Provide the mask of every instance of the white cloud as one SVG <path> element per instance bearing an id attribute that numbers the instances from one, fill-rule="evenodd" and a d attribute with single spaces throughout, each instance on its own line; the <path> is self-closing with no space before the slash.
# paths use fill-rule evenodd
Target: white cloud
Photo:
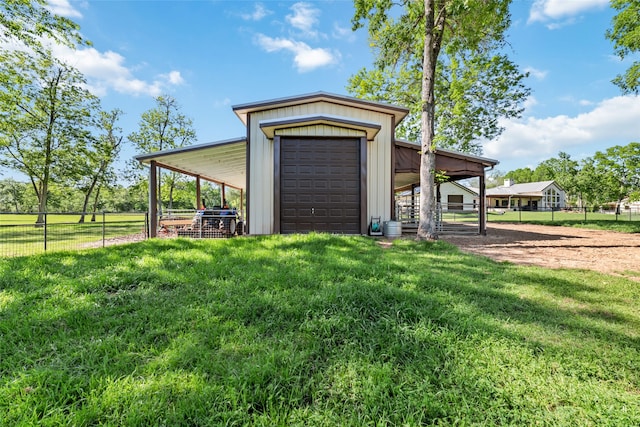
<path id="1" fill-rule="evenodd" d="M 530 109 L 537 105 L 538 105 L 538 103 L 537 99 L 533 96 L 529 96 L 525 101 L 523 105 L 523 106 L 525 109 L 525 111 Z"/>
<path id="2" fill-rule="evenodd" d="M 343 39 L 352 42 L 356 40 L 355 32 L 351 28 L 347 27 L 341 27 L 338 23 L 334 23 L 333 30 L 333 37 L 337 39 Z"/>
<path id="3" fill-rule="evenodd" d="M 288 51 L 294 54 L 294 63 L 299 72 L 305 72 L 336 63 L 339 58 L 339 53 L 332 53 L 329 49 L 319 48 L 313 48 L 303 42 L 282 38 L 272 38 L 262 34 L 258 34 L 255 40 L 258 45 L 268 52 L 275 52 L 283 50 Z"/>
<path id="4" fill-rule="evenodd" d="M 130 69 L 125 66 L 125 57 L 113 51 L 101 52 L 93 48 L 86 48 L 74 50 L 65 46 L 54 45 L 53 49 L 56 57 L 74 66 L 87 78 L 89 88 L 96 96 L 105 96 L 110 89 L 118 92 L 137 96 L 141 95 L 158 96 L 169 87 L 183 84 L 184 80 L 179 71 L 172 71 L 168 73 L 159 75 L 150 82 L 135 77 Z"/>
<path id="5" fill-rule="evenodd" d="M 182 74 L 178 71 L 172 71 L 167 74 L 163 74 L 159 76 L 163 78 L 170 84 L 173 85 L 180 85 L 184 84 L 184 80 L 181 75 Z"/>
<path id="6" fill-rule="evenodd" d="M 242 19 L 250 21 L 259 21 L 269 15 L 274 13 L 267 9 L 266 9 L 264 5 L 260 3 L 256 3 L 254 10 L 250 13 L 240 15 Z"/>
<path id="7" fill-rule="evenodd" d="M 75 8 L 70 4 L 68 0 L 48 0 L 47 4 L 47 8 L 53 13 L 64 17 L 73 19 L 78 18 L 82 18 L 82 14 Z"/>
<path id="8" fill-rule="evenodd" d="M 535 68 L 531 67 L 525 67 L 524 71 L 529 73 L 532 77 L 538 80 L 544 80 L 546 77 L 548 73 L 547 71 L 539 70 Z"/>
<path id="9" fill-rule="evenodd" d="M 619 96 L 599 102 L 591 111 L 571 117 L 565 115 L 543 118 L 531 118 L 504 122 L 505 130 L 500 137 L 484 144 L 484 154 L 488 157 L 507 162 L 512 161 L 540 161 L 556 156 L 559 151 L 587 153 L 591 155 L 615 145 L 625 145 L 640 139 L 640 97 L 626 96 Z"/>
<path id="10" fill-rule="evenodd" d="M 532 6 L 529 14 L 528 23 L 539 22 L 557 21 L 547 26 L 551 29 L 558 28 L 569 23 L 573 22 L 575 16 L 587 11 L 595 9 L 601 9 L 608 6 L 610 0 L 536 0 Z"/>
<path id="11" fill-rule="evenodd" d="M 291 26 L 301 31 L 305 36 L 315 38 L 319 35 L 313 28 L 319 23 L 318 17 L 320 14 L 320 10 L 313 7 L 310 3 L 299 2 L 290 7 L 294 14 L 286 15 L 285 19 Z"/>

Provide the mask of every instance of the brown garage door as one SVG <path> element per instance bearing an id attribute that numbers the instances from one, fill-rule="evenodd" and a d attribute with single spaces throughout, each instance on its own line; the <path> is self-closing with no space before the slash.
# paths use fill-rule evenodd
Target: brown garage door
<path id="1" fill-rule="evenodd" d="M 463 195 L 448 195 L 447 200 L 447 209 L 450 210 L 463 210 Z"/>
<path id="2" fill-rule="evenodd" d="M 356 139 L 296 139 L 282 138 L 280 148 L 280 230 L 282 234 L 297 233 L 306 233 L 312 231 L 335 233 L 360 234 L 360 141 Z"/>

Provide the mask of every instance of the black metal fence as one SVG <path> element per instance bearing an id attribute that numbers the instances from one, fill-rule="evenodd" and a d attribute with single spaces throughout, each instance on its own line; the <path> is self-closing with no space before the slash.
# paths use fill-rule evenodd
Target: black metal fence
<path id="1" fill-rule="evenodd" d="M 96 214 L 94 219 L 91 214 L 86 214 L 84 222 L 80 222 L 81 213 L 10 213 L 0 213 L 0 256 L 6 257 L 32 255 L 48 251 L 73 250 L 102 247 L 117 243 L 123 243 L 142 240 L 148 238 L 148 215 L 144 213 L 115 213 L 103 212 Z"/>
<path id="2" fill-rule="evenodd" d="M 498 208 L 490 207 L 488 210 L 487 221 L 506 221 L 527 222 L 531 221 L 540 222 L 551 222 L 574 221 L 592 222 L 599 221 L 640 221 L 640 207 L 634 206 L 606 209 L 598 207 L 575 207 L 553 208 L 539 208 L 535 209 L 525 208 Z"/>

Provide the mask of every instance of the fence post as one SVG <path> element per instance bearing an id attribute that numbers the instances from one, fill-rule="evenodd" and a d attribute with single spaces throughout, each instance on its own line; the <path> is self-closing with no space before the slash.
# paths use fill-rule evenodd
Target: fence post
<path id="1" fill-rule="evenodd" d="M 105 212 L 103 209 L 102 214 L 102 239 L 103 247 L 105 247 L 106 227 L 106 223 Z"/>
<path id="2" fill-rule="evenodd" d="M 551 222 L 554 222 L 554 207 L 551 207 Z"/>
<path id="3" fill-rule="evenodd" d="M 46 253 L 47 249 L 47 212 L 44 212 L 44 250 Z"/>
<path id="4" fill-rule="evenodd" d="M 587 206 L 584 206 L 584 221 L 587 222 Z"/>
<path id="5" fill-rule="evenodd" d="M 520 206 L 518 213 L 519 211 L 519 222 L 522 222 L 521 217 L 522 208 Z"/>

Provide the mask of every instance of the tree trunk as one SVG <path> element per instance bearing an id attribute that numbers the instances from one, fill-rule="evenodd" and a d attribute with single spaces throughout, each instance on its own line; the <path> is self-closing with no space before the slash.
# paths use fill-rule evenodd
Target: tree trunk
<path id="1" fill-rule="evenodd" d="M 36 225 L 44 224 L 44 214 L 47 208 L 47 202 L 48 186 L 46 182 L 42 182 L 38 185 L 39 189 L 37 192 L 38 200 L 38 216 L 36 221 Z"/>
<path id="2" fill-rule="evenodd" d="M 434 80 L 436 72 L 437 52 L 437 38 L 434 32 L 435 21 L 434 0 L 424 0 L 425 8 L 425 38 L 423 56 L 422 102 L 421 127 L 421 142 L 422 148 L 420 172 L 420 215 L 417 236 L 417 240 L 438 240 L 435 217 L 435 165 L 434 128 L 435 109 Z"/>
<path id="3" fill-rule="evenodd" d="M 102 161 L 99 168 L 97 173 L 92 177 L 92 181 L 86 194 L 84 199 L 82 211 L 79 223 L 84 223 L 86 213 L 89 202 L 90 197 L 93 192 L 98 181 L 102 175 L 103 175 L 107 165 L 104 161 Z M 91 221 L 94 222 L 95 220 L 95 200 L 94 203 L 94 209 L 93 216 Z"/>
<path id="4" fill-rule="evenodd" d="M 95 196 L 93 202 L 92 211 L 91 222 L 95 222 L 96 220 L 97 203 L 98 203 L 100 191 L 101 191 L 101 185 L 99 185 L 96 190 Z"/>
<path id="5" fill-rule="evenodd" d="M 83 205 L 80 218 L 78 223 L 84 223 L 85 221 L 85 216 L 89 202 L 90 197 L 96 182 L 97 181 L 93 180 L 88 191 L 86 192 L 84 196 Z"/>

